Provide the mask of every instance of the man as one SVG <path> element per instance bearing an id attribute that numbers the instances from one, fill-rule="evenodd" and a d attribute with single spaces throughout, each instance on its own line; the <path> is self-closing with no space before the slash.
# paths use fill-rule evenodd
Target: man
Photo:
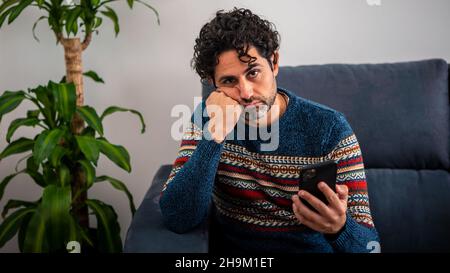
<path id="1" fill-rule="evenodd" d="M 201 77 L 217 87 L 196 111 L 184 135 L 178 156 L 161 194 L 160 205 L 164 221 L 168 228 L 179 233 L 187 232 L 202 222 L 208 215 L 211 199 L 213 209 L 211 215 L 216 240 L 210 244 L 213 251 L 238 253 L 261 252 L 269 253 L 306 252 L 368 252 L 368 243 L 378 239 L 369 208 L 363 161 L 357 140 L 343 114 L 324 106 L 299 97 L 287 90 L 277 87 L 276 78 L 279 68 L 279 36 L 271 23 L 244 9 L 235 9 L 229 12 L 218 11 L 216 17 L 203 27 L 196 41 L 193 66 Z M 327 204 L 305 191 L 299 191 L 298 184 L 301 169 L 308 165 L 334 159 L 338 166 L 335 191 L 322 182 L 317 185 L 328 200 Z M 244 139 L 239 138 L 238 125 L 241 121 L 245 124 L 244 128 L 249 131 L 267 126 L 277 129 L 272 136 L 280 139 L 272 149 L 262 149 L 263 141 L 260 134 L 256 134 L 256 139 L 249 139 L 249 133 L 244 133 Z"/>

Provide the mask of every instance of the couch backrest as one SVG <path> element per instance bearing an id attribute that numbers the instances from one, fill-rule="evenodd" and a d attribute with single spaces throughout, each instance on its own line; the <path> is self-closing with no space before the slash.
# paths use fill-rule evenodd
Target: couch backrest
<path id="1" fill-rule="evenodd" d="M 440 58 L 421 61 L 377 64 L 340 64 L 308 65 L 293 67 L 281 67 L 277 80 L 278 86 L 284 87 L 303 97 L 329 106 L 343 113 L 351 125 L 360 143 L 365 163 L 372 213 L 381 238 L 383 251 L 450 251 L 450 120 L 448 70 L 448 63 Z M 207 96 L 212 89 L 212 86 L 203 86 L 203 96 Z"/>

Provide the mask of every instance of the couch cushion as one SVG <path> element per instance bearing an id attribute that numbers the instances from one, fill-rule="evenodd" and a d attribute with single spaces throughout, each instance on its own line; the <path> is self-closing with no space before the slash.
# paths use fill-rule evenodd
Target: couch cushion
<path id="1" fill-rule="evenodd" d="M 366 169 L 371 211 L 376 227 L 381 239 L 382 252 L 450 252 L 450 200 L 449 196 L 450 190 L 450 174 L 443 170 L 419 170 Z"/>
<path id="2" fill-rule="evenodd" d="M 141 204 L 133 217 L 132 222 L 128 230 L 125 242 L 124 252 L 131 253 L 200 253 L 206 253 L 208 250 L 208 233 L 207 229 L 208 223 L 206 220 L 196 228 L 189 232 L 184 234 L 178 234 L 171 231 L 166 228 L 163 223 L 161 212 L 159 205 L 159 199 L 162 188 L 167 179 L 172 168 L 172 165 L 162 165 L 155 175 L 150 188 L 147 192 Z"/>

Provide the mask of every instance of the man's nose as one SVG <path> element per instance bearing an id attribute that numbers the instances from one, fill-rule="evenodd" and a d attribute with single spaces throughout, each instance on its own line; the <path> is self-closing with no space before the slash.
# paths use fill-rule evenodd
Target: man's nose
<path id="1" fill-rule="evenodd" d="M 253 95 L 253 89 L 251 83 L 250 83 L 246 81 L 241 81 L 239 84 L 238 89 L 239 87 L 240 97 L 243 99 L 250 99 Z"/>

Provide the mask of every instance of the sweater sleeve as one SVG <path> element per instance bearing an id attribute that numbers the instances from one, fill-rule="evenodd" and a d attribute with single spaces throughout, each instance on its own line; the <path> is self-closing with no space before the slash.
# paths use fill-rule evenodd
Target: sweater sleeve
<path id="1" fill-rule="evenodd" d="M 347 220 L 342 231 L 329 242 L 336 252 L 368 252 L 372 250 L 372 246 L 379 245 L 379 238 L 372 219 L 369 204 L 369 199 L 363 159 L 360 147 L 358 141 L 349 124 L 343 115 L 339 114 L 338 119 L 331 131 L 329 140 L 333 143 L 337 142 L 331 152 L 330 157 L 337 162 L 337 184 L 348 186 L 349 193 L 347 207 Z"/>
<path id="2" fill-rule="evenodd" d="M 163 221 L 167 228 L 177 233 L 184 233 L 190 230 L 202 222 L 207 216 L 216 173 L 219 162 L 223 144 L 219 144 L 209 138 L 208 131 L 202 132 L 203 125 L 208 121 L 202 115 L 204 107 L 204 101 L 195 111 L 190 123 L 184 131 L 183 136 L 177 157 L 173 165 L 168 179 L 164 185 L 159 202 L 163 218 Z"/>

